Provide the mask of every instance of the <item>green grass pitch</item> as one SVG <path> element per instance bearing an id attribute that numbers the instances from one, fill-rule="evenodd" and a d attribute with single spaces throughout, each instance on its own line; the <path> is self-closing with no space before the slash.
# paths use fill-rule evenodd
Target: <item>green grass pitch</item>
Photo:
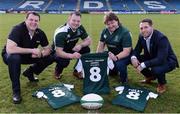
<path id="1" fill-rule="evenodd" d="M 57 110 L 53 110 L 44 100 L 40 100 L 32 97 L 32 93 L 36 90 L 40 88 L 45 87 L 51 84 L 61 82 L 65 83 L 74 84 L 75 88 L 74 90 L 77 95 L 82 96 L 82 80 L 79 80 L 72 76 L 73 66 L 75 62 L 74 60 L 70 63 L 69 67 L 64 70 L 62 79 L 58 81 L 53 78 L 54 68 L 55 64 L 50 65 L 47 69 L 38 76 L 40 82 L 36 84 L 32 83 L 29 83 L 25 77 L 21 76 L 21 83 L 22 95 L 23 99 L 22 103 L 18 105 L 14 105 L 12 102 L 12 95 L 11 84 L 8 72 L 7 66 L 3 62 L 1 56 L 0 61 L 0 113 L 4 112 L 9 113 L 28 113 L 32 112 L 37 113 L 87 113 L 88 111 L 82 108 L 79 103 L 63 107 Z M 136 14 L 134 15 L 118 15 L 122 24 L 128 28 L 131 31 L 133 39 L 133 47 L 135 46 L 137 39 L 139 31 L 138 26 L 139 21 L 144 18 L 151 18 L 154 22 L 154 27 L 162 32 L 167 35 L 178 58 L 180 61 L 180 43 L 180 15 L 162 15 L 158 14 L 140 15 Z M 180 69 L 175 70 L 167 74 L 167 80 L 168 90 L 163 94 L 156 99 L 150 99 L 145 110 L 146 113 L 180 113 Z M 82 23 L 85 27 L 89 34 L 92 38 L 93 42 L 91 46 L 92 52 L 95 52 L 98 42 L 101 31 L 104 27 L 103 20 L 103 15 L 85 14 L 82 17 Z M 13 25 L 19 23 L 24 20 L 25 16 L 24 14 L 0 14 L 0 48 L 1 50 L 6 42 L 6 39 Z M 44 30 L 48 37 L 50 43 L 52 43 L 53 35 L 55 29 L 66 21 L 68 15 L 45 14 L 41 14 L 41 18 L 40 27 Z M 107 95 L 103 95 L 105 102 L 102 108 L 97 112 L 102 113 L 138 113 L 131 109 L 126 108 L 119 106 L 111 105 L 111 101 L 117 93 L 112 89 L 111 94 Z M 156 81 L 151 85 L 143 85 L 138 82 L 139 80 L 144 79 L 142 75 L 136 73 L 136 71 L 129 64 L 128 69 L 129 84 L 136 87 L 144 87 L 156 92 Z M 118 80 L 118 76 L 110 77 L 110 87 L 119 85 Z M 28 66 L 22 65 L 22 71 Z"/>

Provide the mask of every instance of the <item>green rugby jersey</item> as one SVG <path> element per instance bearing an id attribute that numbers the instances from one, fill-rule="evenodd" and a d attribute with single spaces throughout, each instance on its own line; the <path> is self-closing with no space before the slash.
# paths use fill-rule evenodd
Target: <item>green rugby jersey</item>
<path id="1" fill-rule="evenodd" d="M 50 86 L 43 88 L 40 89 L 36 91 L 32 94 L 33 97 L 42 98 L 46 99 L 48 103 L 53 109 L 57 109 L 61 107 L 75 103 L 80 101 L 80 97 L 75 95 L 65 84 L 60 83 L 58 84 L 50 85 Z"/>
<path id="2" fill-rule="evenodd" d="M 110 67 L 112 69 L 114 66 L 113 61 L 108 59 L 108 53 L 106 52 L 104 53 L 94 53 L 86 54 L 82 55 L 78 64 L 78 65 L 76 66 L 80 68 L 76 68 L 78 72 L 82 70 L 78 70 L 81 69 L 82 69 L 84 77 L 83 84 L 83 90 L 84 94 L 93 93 L 101 94 L 105 94 L 110 93 L 109 83 L 108 76 L 108 71 Z M 108 63 L 109 61 L 109 65 Z M 81 62 L 81 66 L 80 64 Z M 80 66 L 82 67 L 79 67 Z"/>
<path id="3" fill-rule="evenodd" d="M 134 109 L 138 111 L 144 111 L 146 105 L 148 100 L 150 99 L 148 98 L 155 98 L 153 99 L 157 98 L 158 94 L 156 94 L 146 89 L 141 88 L 137 88 L 126 86 L 118 86 L 120 87 L 116 87 L 115 90 L 119 92 L 117 96 L 112 100 L 112 104 L 117 105 L 119 105 Z"/>
<path id="4" fill-rule="evenodd" d="M 130 32 L 125 28 L 125 27 L 121 26 L 120 27 L 116 29 L 113 33 L 110 33 L 108 29 L 106 28 L 102 31 L 100 39 L 101 42 L 104 42 L 107 46 L 108 50 L 112 52 L 112 53 L 116 55 L 120 53 L 122 50 L 123 52 L 123 48 L 132 47 L 132 41 Z"/>
<path id="5" fill-rule="evenodd" d="M 54 37 L 54 47 L 59 47 L 63 48 L 65 52 L 71 52 L 73 48 L 81 37 L 82 40 L 88 37 L 88 35 L 85 29 L 82 25 L 79 26 L 76 31 L 73 31 L 68 24 L 66 24 L 64 25 L 59 27 L 55 30 Z"/>

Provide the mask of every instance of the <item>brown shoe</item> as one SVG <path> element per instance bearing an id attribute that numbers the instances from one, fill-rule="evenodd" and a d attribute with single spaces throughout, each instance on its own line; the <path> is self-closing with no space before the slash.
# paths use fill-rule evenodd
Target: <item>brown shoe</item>
<path id="1" fill-rule="evenodd" d="M 157 88 L 157 92 L 161 94 L 165 92 L 166 91 L 166 87 L 165 84 L 158 84 Z"/>
<path id="2" fill-rule="evenodd" d="M 59 79 L 63 76 L 56 70 L 54 72 L 54 78 L 58 80 Z"/>
<path id="3" fill-rule="evenodd" d="M 83 75 L 82 72 L 77 72 L 75 71 L 74 70 L 73 75 L 79 79 L 83 79 Z"/>
<path id="4" fill-rule="evenodd" d="M 145 79 L 140 81 L 140 83 L 149 84 L 151 83 L 151 81 L 155 80 L 155 77 L 146 77 Z"/>

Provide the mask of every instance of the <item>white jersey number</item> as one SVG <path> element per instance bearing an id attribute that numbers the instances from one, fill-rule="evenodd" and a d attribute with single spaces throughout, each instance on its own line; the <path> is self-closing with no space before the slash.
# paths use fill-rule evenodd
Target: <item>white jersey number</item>
<path id="1" fill-rule="evenodd" d="M 56 97 L 61 97 L 65 95 L 65 93 L 61 90 L 56 90 L 52 91 L 53 96 Z"/>
<path id="2" fill-rule="evenodd" d="M 94 82 L 97 82 L 101 80 L 100 69 L 99 67 L 92 67 L 90 70 L 90 80 Z"/>
<path id="3" fill-rule="evenodd" d="M 136 92 L 129 92 L 128 96 L 127 94 L 126 97 L 130 99 L 137 100 L 139 99 L 140 93 Z"/>

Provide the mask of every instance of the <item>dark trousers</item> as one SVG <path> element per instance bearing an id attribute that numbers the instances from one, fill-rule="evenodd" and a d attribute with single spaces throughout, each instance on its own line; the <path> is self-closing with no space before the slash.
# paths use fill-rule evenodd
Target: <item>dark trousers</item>
<path id="1" fill-rule="evenodd" d="M 111 71 L 110 69 L 110 71 L 113 75 L 112 71 L 113 72 L 116 74 L 116 72 L 119 72 L 120 74 L 120 78 L 122 83 L 126 83 L 128 81 L 127 78 L 128 76 L 127 71 L 127 67 L 129 63 L 130 65 L 130 56 L 126 57 L 122 59 L 118 60 L 114 62 L 115 66 L 113 70 Z"/>
<path id="2" fill-rule="evenodd" d="M 157 66 L 155 66 L 148 68 L 143 69 L 141 72 L 145 77 L 150 77 L 154 76 L 152 77 L 157 78 L 159 84 L 166 84 L 167 82 L 165 77 L 165 73 L 169 72 L 176 68 L 176 62 L 171 60 L 168 60 L 167 62 L 161 65 Z M 138 58 L 140 61 L 141 62 L 148 60 L 149 59 L 145 59 L 143 55 L 139 58 Z"/>
<path id="3" fill-rule="evenodd" d="M 38 75 L 39 74 L 49 65 L 52 64 L 53 60 L 53 57 L 49 56 L 48 56 L 41 58 L 31 58 L 30 55 L 16 54 L 9 54 L 5 53 L 2 55 L 4 63 L 8 65 L 9 73 L 10 78 L 12 83 L 12 87 L 13 93 L 19 93 L 20 95 L 20 78 L 21 68 L 21 64 L 33 64 L 30 67 L 30 68 L 32 71 L 34 73 Z"/>
<path id="4" fill-rule="evenodd" d="M 70 59 L 67 59 L 59 57 L 55 55 L 55 60 L 57 64 L 55 70 L 59 70 L 57 71 L 61 74 L 62 73 L 64 68 L 65 68 L 69 65 L 70 61 Z M 90 53 L 90 49 L 87 45 L 87 47 L 83 47 L 79 52 L 81 54 Z M 73 53 L 73 52 L 74 51 L 70 52 Z M 77 62 L 76 61 L 76 63 L 77 63 Z M 75 65 L 76 65 L 76 64 L 75 63 Z"/>

